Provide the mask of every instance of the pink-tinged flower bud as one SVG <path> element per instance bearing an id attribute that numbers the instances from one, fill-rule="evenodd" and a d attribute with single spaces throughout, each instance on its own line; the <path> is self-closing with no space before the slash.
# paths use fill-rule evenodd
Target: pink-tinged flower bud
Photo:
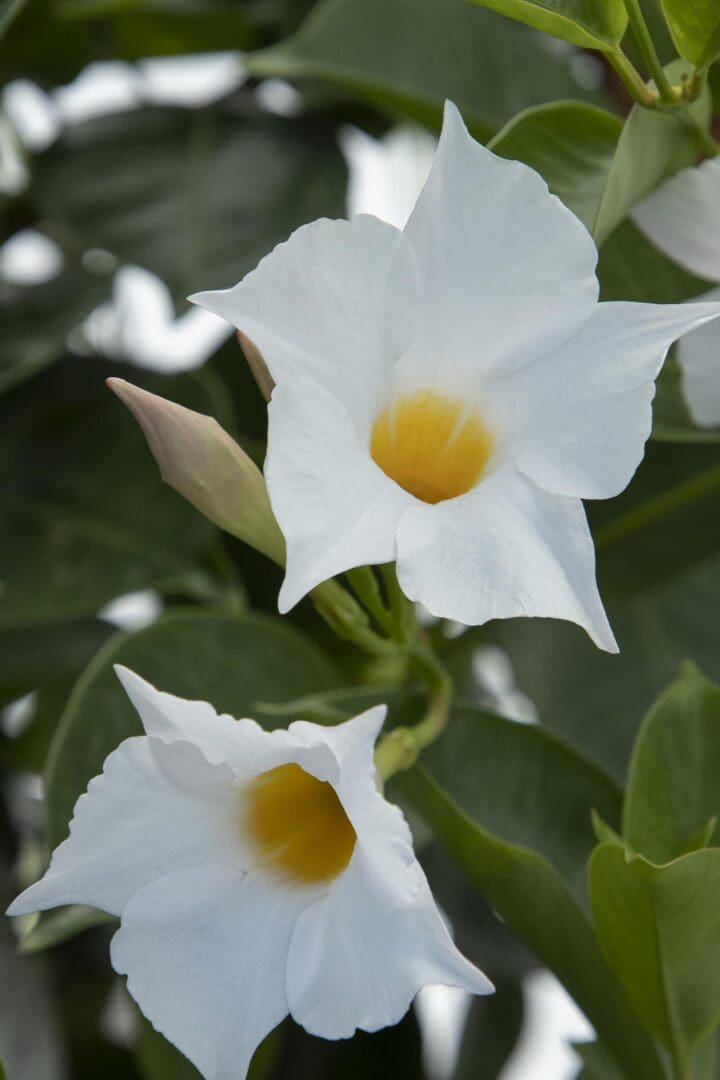
<path id="1" fill-rule="evenodd" d="M 261 353 L 253 343 L 242 331 L 237 331 L 237 338 L 258 387 L 265 401 L 269 401 L 275 384 Z"/>
<path id="2" fill-rule="evenodd" d="M 117 378 L 110 378 L 107 385 L 130 410 L 141 427 L 165 481 L 216 525 L 244 541 L 282 566 L 285 561 L 284 541 L 271 509 L 262 473 L 243 450 L 214 419 L 186 408 Z"/>

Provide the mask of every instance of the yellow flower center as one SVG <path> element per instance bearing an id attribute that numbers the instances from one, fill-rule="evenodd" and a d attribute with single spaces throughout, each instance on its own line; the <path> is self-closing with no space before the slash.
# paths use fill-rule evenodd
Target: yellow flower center
<path id="1" fill-rule="evenodd" d="M 313 777 L 298 765 L 293 763 L 279 766 L 257 776 L 246 788 L 249 812 L 246 821 L 250 836 L 260 856 L 261 863 L 292 881 L 307 884 L 331 881 L 344 870 L 352 856 L 357 836 L 332 785 Z"/>
<path id="2" fill-rule="evenodd" d="M 373 425 L 370 448 L 371 457 L 389 478 L 418 499 L 433 504 L 462 495 L 476 484 L 492 453 L 494 439 L 475 410 L 468 411 L 463 401 L 434 391 L 424 390 L 400 397 L 381 412 Z"/>

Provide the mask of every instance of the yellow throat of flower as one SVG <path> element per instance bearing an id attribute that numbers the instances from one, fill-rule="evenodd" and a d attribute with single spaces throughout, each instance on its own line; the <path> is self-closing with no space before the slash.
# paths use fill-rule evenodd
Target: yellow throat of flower
<path id="1" fill-rule="evenodd" d="M 433 504 L 465 494 L 477 483 L 493 451 L 493 438 L 476 411 L 468 411 L 463 401 L 434 391 L 425 390 L 399 397 L 379 414 L 372 428 L 370 451 L 372 458 L 385 474 L 418 499 Z"/>
<path id="2" fill-rule="evenodd" d="M 287 880 L 302 884 L 329 882 L 344 870 L 352 856 L 357 836 L 332 785 L 316 779 L 295 763 L 283 765 L 258 775 L 246 789 L 248 812 L 246 821 L 251 839 L 260 857 L 261 864 L 276 871 Z"/>

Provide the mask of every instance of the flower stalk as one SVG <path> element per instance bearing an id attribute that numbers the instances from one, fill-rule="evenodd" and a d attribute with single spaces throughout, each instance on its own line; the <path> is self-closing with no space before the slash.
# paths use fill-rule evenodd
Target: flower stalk
<path id="1" fill-rule="evenodd" d="M 414 765 L 422 751 L 439 737 L 446 728 L 449 720 L 453 693 L 452 679 L 440 660 L 430 647 L 418 639 L 408 646 L 407 653 L 411 666 L 428 687 L 429 692 L 428 707 L 422 719 L 415 726 L 396 728 L 381 739 L 375 753 L 375 763 L 378 776 L 384 782 L 397 772 L 410 768 Z"/>

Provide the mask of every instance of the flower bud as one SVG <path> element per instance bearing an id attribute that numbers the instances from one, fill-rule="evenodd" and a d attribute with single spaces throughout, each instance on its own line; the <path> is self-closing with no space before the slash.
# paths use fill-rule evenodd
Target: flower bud
<path id="1" fill-rule="evenodd" d="M 260 551 L 280 565 L 285 563 L 285 544 L 270 505 L 262 473 L 242 449 L 213 418 L 198 413 L 116 378 L 110 378 L 107 384 L 130 410 L 140 425 L 165 481 L 216 525 Z"/>
<path id="2" fill-rule="evenodd" d="M 237 331 L 237 338 L 258 387 L 265 401 L 269 401 L 275 385 L 274 381 L 260 352 L 253 343 L 242 331 Z"/>

